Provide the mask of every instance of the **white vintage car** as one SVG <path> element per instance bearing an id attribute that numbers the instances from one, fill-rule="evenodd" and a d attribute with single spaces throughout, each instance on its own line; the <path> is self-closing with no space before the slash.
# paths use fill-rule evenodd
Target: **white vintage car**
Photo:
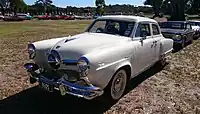
<path id="1" fill-rule="evenodd" d="M 70 94 L 78 97 L 82 97 L 89 100 L 93 99 L 104 94 L 111 100 L 117 101 L 122 97 L 127 85 L 127 81 L 141 73 L 159 61 L 162 65 L 165 61 L 165 57 L 173 50 L 173 40 L 164 38 L 160 30 L 158 23 L 154 20 L 147 18 L 136 16 L 121 16 L 102 16 L 95 20 L 83 33 L 73 36 L 52 39 L 35 42 L 31 44 L 28 44 L 28 51 L 30 59 L 32 59 L 33 63 L 28 63 L 24 65 L 30 75 L 30 82 L 32 83 L 39 82 L 39 86 L 51 92 L 56 91 L 60 91 L 62 95 Z"/>

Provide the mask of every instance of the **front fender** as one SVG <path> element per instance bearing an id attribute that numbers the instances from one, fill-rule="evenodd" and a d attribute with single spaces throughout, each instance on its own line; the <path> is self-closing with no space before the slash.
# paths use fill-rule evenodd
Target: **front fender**
<path id="1" fill-rule="evenodd" d="M 132 73 L 133 69 L 132 71 L 132 66 L 129 60 L 122 62 L 117 65 L 115 69 L 115 74 L 117 71 L 118 70 L 123 67 L 125 66 L 129 66 L 131 70 L 131 75 L 132 77 Z"/>
<path id="2" fill-rule="evenodd" d="M 57 38 L 45 40 L 39 41 L 32 43 L 35 47 L 36 49 L 36 55 L 34 59 L 33 60 L 34 62 L 40 66 L 45 68 L 49 68 L 48 64 L 47 63 L 47 55 L 50 49 L 58 42 L 66 38 L 64 37 L 60 38 Z"/>
<path id="3" fill-rule="evenodd" d="M 91 82 L 102 89 L 103 89 L 107 86 L 109 82 L 112 78 L 113 76 L 117 71 L 118 70 L 123 67 L 128 65 L 129 66 L 131 67 L 131 72 L 132 70 L 132 69 L 130 61 L 128 58 L 123 58 L 123 59 L 116 61 L 104 66 L 100 67 L 97 68 L 95 73 L 94 73 L 90 76 L 88 77 Z"/>

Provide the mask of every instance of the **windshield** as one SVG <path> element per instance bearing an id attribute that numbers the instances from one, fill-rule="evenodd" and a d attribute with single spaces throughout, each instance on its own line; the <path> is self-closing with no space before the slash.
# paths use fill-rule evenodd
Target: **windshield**
<path id="1" fill-rule="evenodd" d="M 162 28 L 166 28 L 177 29 L 185 29 L 185 23 L 177 22 L 162 22 L 164 23 L 160 23 L 160 27 Z"/>
<path id="2" fill-rule="evenodd" d="M 130 37 L 131 34 L 135 24 L 134 22 L 125 21 L 109 20 L 97 20 L 97 22 L 96 20 L 88 30 L 87 32 L 96 33 L 101 33 L 110 34 L 123 36 Z"/>

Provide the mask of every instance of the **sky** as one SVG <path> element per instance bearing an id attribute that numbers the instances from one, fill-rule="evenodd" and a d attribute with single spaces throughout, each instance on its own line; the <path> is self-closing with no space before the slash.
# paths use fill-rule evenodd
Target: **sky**
<path id="1" fill-rule="evenodd" d="M 90 6 L 95 6 L 95 0 L 53 0 L 53 4 L 60 7 L 73 6 L 81 7 Z M 143 5 L 143 2 L 146 0 L 105 0 L 107 5 L 112 4 L 112 5 L 117 4 L 125 4 L 138 5 L 136 6 L 140 5 Z M 24 0 L 25 2 L 26 3 L 30 5 L 35 3 L 34 2 L 37 0 Z"/>

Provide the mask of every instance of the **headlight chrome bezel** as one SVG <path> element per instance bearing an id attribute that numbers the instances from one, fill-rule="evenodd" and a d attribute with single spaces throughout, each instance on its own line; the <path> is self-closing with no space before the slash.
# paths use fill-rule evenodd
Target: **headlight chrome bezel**
<path id="1" fill-rule="evenodd" d="M 32 44 L 28 44 L 28 49 L 29 59 L 34 59 L 36 55 L 36 49 L 34 45 Z"/>
<path id="2" fill-rule="evenodd" d="M 89 73 L 89 69 L 90 69 L 89 65 L 89 61 L 86 57 L 82 57 L 78 60 L 77 64 L 77 68 L 79 73 L 81 77 L 86 77 Z"/>
<path id="3" fill-rule="evenodd" d="M 173 37 L 173 39 L 180 40 L 182 39 L 182 36 L 179 34 L 175 34 Z"/>
<path id="4" fill-rule="evenodd" d="M 56 69 L 58 69 L 60 67 L 61 63 L 61 58 L 59 54 L 56 50 L 51 50 L 50 54 L 48 56 L 48 62 L 51 67 L 51 68 Z"/>

